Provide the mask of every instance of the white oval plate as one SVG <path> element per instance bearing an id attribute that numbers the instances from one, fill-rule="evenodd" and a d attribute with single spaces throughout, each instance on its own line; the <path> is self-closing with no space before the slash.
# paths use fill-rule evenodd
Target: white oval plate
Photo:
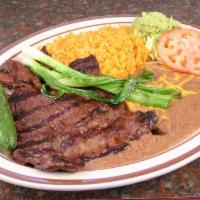
<path id="1" fill-rule="evenodd" d="M 17 164 L 4 155 L 0 153 L 0 179 L 7 182 L 17 185 L 33 188 L 50 190 L 74 191 L 99 189 L 117 187 L 135 183 L 150 179 L 170 172 L 185 165 L 190 162 L 200 157 L 200 134 L 198 130 L 196 133 L 192 134 L 192 137 L 170 150 L 157 156 L 147 159 L 143 161 L 124 166 L 102 170 L 88 171 L 74 173 L 60 172 L 44 172 L 28 167 Z M 22 48 L 28 45 L 41 45 L 54 37 L 71 31 L 77 33 L 84 31 L 93 30 L 105 25 L 111 25 L 115 26 L 123 24 L 131 25 L 134 18 L 132 15 L 122 15 L 118 16 L 113 16 L 99 17 L 73 21 L 70 23 L 64 23 L 41 31 L 31 35 L 7 47 L 0 51 L 0 65 L 8 59 L 13 58 L 19 55 Z"/>

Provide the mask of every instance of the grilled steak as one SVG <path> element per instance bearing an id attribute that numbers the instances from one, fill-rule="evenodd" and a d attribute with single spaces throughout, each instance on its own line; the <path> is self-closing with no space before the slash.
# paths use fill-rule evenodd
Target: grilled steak
<path id="1" fill-rule="evenodd" d="M 47 55 L 51 56 L 48 52 L 46 48 L 46 46 L 43 46 L 41 49 L 42 52 Z"/>
<path id="2" fill-rule="evenodd" d="M 28 84 L 31 85 L 36 88 L 39 89 L 41 86 L 39 79 L 31 73 L 31 71 L 24 65 L 16 61 L 12 60 L 9 60 L 3 64 L 4 72 L 0 72 L 0 82 L 9 88 L 15 88 L 22 87 Z"/>
<path id="3" fill-rule="evenodd" d="M 85 58 L 81 58 L 74 61 L 70 64 L 70 67 L 83 73 L 92 74 L 94 74 L 99 75 L 100 73 L 99 65 L 97 60 L 95 56 L 93 55 L 91 55 Z"/>
<path id="4" fill-rule="evenodd" d="M 9 101 L 16 123 L 18 134 L 18 144 L 16 149 L 11 153 L 14 160 L 25 165 L 31 165 L 38 169 L 49 171 L 63 170 L 68 171 L 75 171 L 84 166 L 86 161 L 106 155 L 112 152 L 117 152 L 122 150 L 133 140 L 138 140 L 143 134 L 147 134 L 158 130 L 155 126 L 157 121 L 157 117 L 155 113 L 150 111 L 146 112 L 130 112 L 124 103 L 115 106 L 85 99 L 79 96 L 71 95 L 65 95 L 58 100 L 53 100 L 41 95 L 38 90 L 34 88 L 32 83 L 23 87 L 19 88 L 10 96 Z M 71 67 L 75 66 L 79 70 L 84 68 L 83 65 L 90 66 L 87 70 L 97 73 L 99 72 L 98 64 L 94 56 L 85 59 L 87 60 L 82 59 L 72 63 Z M 13 61 L 13 65 L 17 64 Z M 76 66 L 82 66 L 80 68 Z"/>

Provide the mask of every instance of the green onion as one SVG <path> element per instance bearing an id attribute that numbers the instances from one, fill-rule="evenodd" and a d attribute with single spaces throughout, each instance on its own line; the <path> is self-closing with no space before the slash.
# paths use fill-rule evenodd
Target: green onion
<path id="1" fill-rule="evenodd" d="M 164 95 L 171 95 L 175 98 L 180 98 L 181 96 L 181 92 L 178 90 L 177 90 L 170 88 L 162 88 L 150 86 L 147 86 L 143 84 L 139 83 L 137 86 L 138 89 L 148 92 Z"/>
<path id="2" fill-rule="evenodd" d="M 48 85 L 44 84 L 43 84 L 41 88 L 41 92 L 43 95 L 55 100 L 63 96 L 64 92 L 60 91 L 55 91 L 57 92 L 53 95 L 49 92 L 49 88 Z"/>
<path id="3" fill-rule="evenodd" d="M 45 82 L 41 90 L 43 94 L 51 98 L 57 99 L 65 93 L 70 94 L 74 94 L 79 95 L 85 98 L 112 104 L 118 104 L 125 100 L 136 102 L 144 105 L 158 107 L 163 108 L 167 108 L 170 101 L 174 98 L 179 98 L 182 94 L 177 90 L 170 88 L 162 88 L 151 86 L 147 86 L 143 83 L 153 80 L 153 73 L 146 70 L 138 77 L 130 77 L 127 79 L 119 79 L 108 76 L 102 76 L 88 75 L 77 71 L 63 64 L 51 57 L 43 53 L 36 49 L 30 47 L 26 47 L 23 51 L 24 56 L 22 62 L 30 68 L 30 70 L 44 80 Z M 88 87 L 95 87 L 106 91 L 115 95 L 111 98 L 106 98 L 96 92 L 92 90 L 88 89 Z M 49 93 L 47 86 L 58 91 L 56 93 L 54 96 Z M 44 67 L 41 63 L 45 64 Z"/>

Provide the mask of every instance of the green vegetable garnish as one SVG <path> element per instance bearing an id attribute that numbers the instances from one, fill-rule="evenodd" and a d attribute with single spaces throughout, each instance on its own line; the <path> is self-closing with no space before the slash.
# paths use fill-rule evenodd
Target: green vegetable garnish
<path id="1" fill-rule="evenodd" d="M 181 28 L 181 24 L 171 18 L 166 17 L 166 16 L 159 12 L 142 12 L 142 17 L 138 17 L 134 20 L 132 25 L 136 32 L 135 33 L 135 34 L 140 36 L 144 36 L 145 40 L 146 47 L 149 52 L 149 55 L 152 60 L 158 59 L 157 58 L 156 45 L 159 40 L 160 37 L 163 32 L 168 31 L 175 28 Z"/>
<path id="2" fill-rule="evenodd" d="M 125 100 L 133 101 L 144 105 L 163 108 L 167 108 L 171 100 L 180 96 L 180 92 L 176 90 L 168 88 L 162 88 L 150 86 L 145 86 L 144 83 L 152 80 L 153 76 L 152 72 L 144 70 L 142 74 L 138 77 L 130 77 L 127 79 L 119 79 L 108 76 L 102 76 L 88 75 L 77 71 L 63 64 L 51 57 L 44 54 L 38 50 L 28 47 L 23 50 L 23 54 L 26 55 L 21 61 L 26 65 L 37 75 L 45 81 L 45 84 L 42 88 L 42 93 L 47 96 L 51 98 L 59 98 L 63 93 L 72 94 L 76 94 L 85 97 L 85 98 L 112 104 L 118 104 Z M 111 93 L 115 95 L 111 98 L 106 98 L 98 93 L 88 88 L 89 87 L 96 87 Z M 48 87 L 56 90 L 56 93 L 53 97 L 49 92 Z M 48 68 L 42 65 L 41 62 L 48 66 Z"/>
<path id="3" fill-rule="evenodd" d="M 17 141 L 17 137 L 15 125 L 9 105 L 7 99 L 6 93 L 4 88 L 0 83 L 0 149 L 7 150 L 15 149 Z"/>

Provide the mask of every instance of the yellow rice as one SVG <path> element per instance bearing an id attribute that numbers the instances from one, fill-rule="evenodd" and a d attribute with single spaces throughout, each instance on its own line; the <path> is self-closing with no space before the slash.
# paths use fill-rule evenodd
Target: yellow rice
<path id="1" fill-rule="evenodd" d="M 100 65 L 100 70 L 102 74 L 107 75 L 113 76 L 119 78 L 125 78 L 135 73 L 136 69 L 140 67 L 147 59 L 147 50 L 146 50 L 143 38 L 134 35 L 134 32 L 132 28 L 127 26 L 113 27 L 109 26 L 105 26 L 95 31 L 83 32 L 77 35 L 70 33 L 62 37 L 58 37 L 51 43 L 46 44 L 46 48 L 49 53 L 56 59 L 68 65 L 71 62 L 78 58 L 82 58 L 87 56 L 91 54 L 95 55 Z"/>

